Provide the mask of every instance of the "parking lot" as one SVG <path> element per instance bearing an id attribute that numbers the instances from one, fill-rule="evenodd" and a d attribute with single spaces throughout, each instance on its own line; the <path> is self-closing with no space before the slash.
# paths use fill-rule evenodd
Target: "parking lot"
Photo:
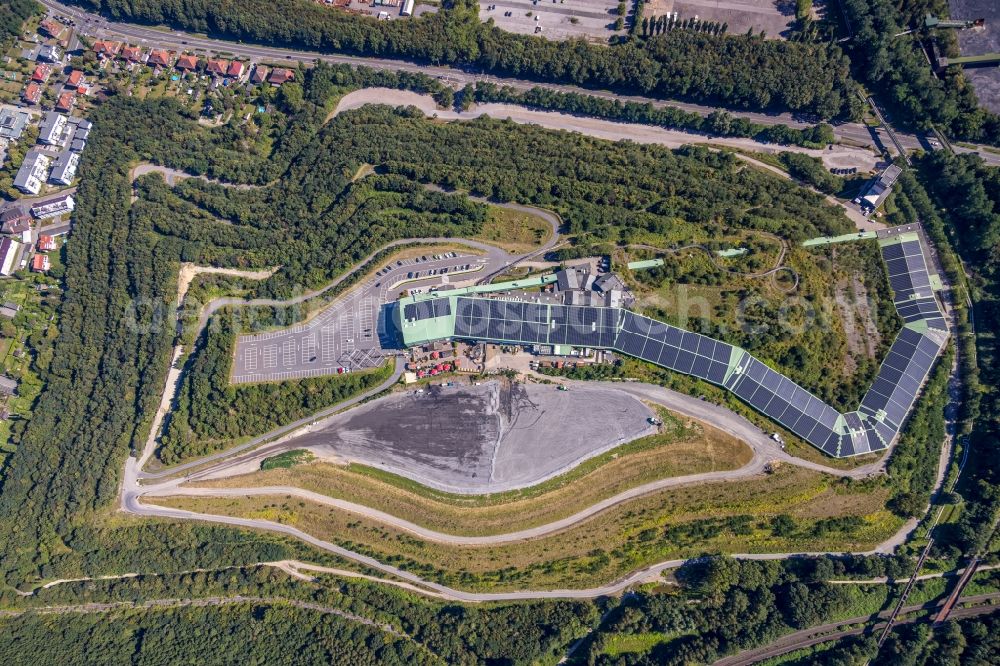
<path id="1" fill-rule="evenodd" d="M 239 337 L 237 342 L 231 379 L 233 383 L 276 381 L 341 373 L 379 366 L 386 355 L 396 352 L 385 348 L 392 335 L 382 314 L 382 305 L 395 300 L 406 290 L 421 290 L 448 284 L 464 284 L 478 279 L 503 266 L 511 257 L 497 248 L 483 255 L 460 252 L 438 253 L 395 261 L 381 268 L 376 275 L 352 289 L 308 322 L 283 330 Z"/>
<path id="2" fill-rule="evenodd" d="M 616 13 L 617 1 L 607 0 L 499 0 L 495 2 L 480 2 L 479 19 L 486 21 L 492 18 L 497 26 L 505 31 L 523 34 L 534 34 L 556 40 L 572 38 L 583 38 L 605 44 L 613 34 L 625 34 L 624 30 L 616 31 L 612 28 L 618 17 Z"/>
<path id="3" fill-rule="evenodd" d="M 751 27 L 756 34 L 763 30 L 768 38 L 781 38 L 795 20 L 795 0 L 652 0 L 645 5 L 644 16 L 648 17 L 661 16 L 674 12 L 678 13 L 678 20 L 693 19 L 697 16 L 700 20 L 728 24 L 727 33 L 735 35 L 745 34 Z"/>

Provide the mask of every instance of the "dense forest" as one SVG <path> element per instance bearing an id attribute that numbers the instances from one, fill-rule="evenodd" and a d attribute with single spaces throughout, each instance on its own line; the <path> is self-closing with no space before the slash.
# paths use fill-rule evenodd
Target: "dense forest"
<path id="1" fill-rule="evenodd" d="M 94 664 L 130 664 L 169 665 L 181 663 L 216 664 L 341 664 L 372 665 L 441 664 L 441 660 L 414 642 L 376 627 L 339 616 L 289 604 L 237 603 L 125 611 L 108 614 L 84 613 L 45 615 L 31 614 L 0 620 L 0 658 L 12 665 L 89 663 Z"/>
<path id="2" fill-rule="evenodd" d="M 574 655 L 573 663 L 601 666 L 664 666 L 714 662 L 727 654 L 769 643 L 784 634 L 827 621 L 833 616 L 850 617 L 849 610 L 858 599 L 858 587 L 828 584 L 831 579 L 858 576 L 877 571 L 894 578 L 905 574 L 905 560 L 894 558 L 806 558 L 784 562 L 734 560 L 726 558 L 706 558 L 685 564 L 676 574 L 686 594 L 637 594 L 625 600 L 608 614 L 600 627 Z M 608 654 L 605 649 L 617 636 L 653 637 L 653 647 L 617 655 Z M 690 603 L 692 595 L 699 599 L 698 603 Z"/>
<path id="3" fill-rule="evenodd" d="M 837 45 L 792 43 L 753 36 L 713 35 L 691 31 L 675 31 L 644 40 L 632 40 L 608 47 L 590 44 L 583 40 L 555 41 L 505 32 L 478 19 L 478 3 L 471 0 L 445 0 L 441 11 L 411 20 L 380 22 L 376 19 L 328 9 L 306 0 L 245 0 L 239 3 L 221 3 L 208 0 L 72 0 L 115 19 L 172 26 L 232 39 L 323 51 L 406 58 L 422 62 L 472 68 L 495 74 L 670 98 L 681 98 L 732 107 L 800 111 L 826 118 L 849 116 L 856 104 L 847 59 Z"/>
<path id="4" fill-rule="evenodd" d="M 31 16 L 41 12 L 43 7 L 33 0 L 7 0 L 0 5 L 0 46 L 6 47 L 12 40 L 21 34 L 22 24 Z"/>
<path id="5" fill-rule="evenodd" d="M 934 220 L 939 210 L 950 238 L 964 259 L 974 303 L 977 367 L 966 369 L 966 381 L 973 387 L 963 418 L 975 424 L 969 439 L 974 455 L 960 488 L 968 505 L 957 523 L 942 530 L 942 534 L 964 552 L 974 553 L 986 547 L 1000 512 L 1000 458 L 997 454 L 997 443 L 1000 439 L 1000 359 L 996 331 L 1000 329 L 1000 176 L 1000 170 L 986 166 L 977 155 L 965 155 L 954 157 L 936 151 L 919 162 L 918 169 L 937 208 L 928 218 Z"/>

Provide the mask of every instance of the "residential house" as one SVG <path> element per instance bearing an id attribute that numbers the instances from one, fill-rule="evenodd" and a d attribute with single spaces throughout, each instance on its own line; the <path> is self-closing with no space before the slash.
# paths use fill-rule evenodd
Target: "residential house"
<path id="1" fill-rule="evenodd" d="M 30 115 L 26 112 L 15 108 L 5 107 L 0 112 L 0 138 L 6 139 L 12 141 L 17 141 L 22 135 L 25 128 L 30 120 Z"/>
<path id="2" fill-rule="evenodd" d="M 279 86 L 288 81 L 294 80 L 294 72 L 288 69 L 282 68 L 275 68 L 271 73 L 268 79 L 269 83 L 275 86 Z"/>
<path id="3" fill-rule="evenodd" d="M 51 235 L 40 235 L 37 244 L 37 249 L 42 252 L 52 251 L 56 249 L 56 243 L 55 238 Z"/>
<path id="4" fill-rule="evenodd" d="M 226 74 L 227 77 L 239 80 L 245 74 L 245 67 L 242 62 L 235 60 L 230 64 Z"/>
<path id="5" fill-rule="evenodd" d="M 258 85 L 264 82 L 267 78 L 268 70 L 266 67 L 260 65 L 256 65 L 250 77 L 250 83 L 253 84 Z"/>
<path id="6" fill-rule="evenodd" d="M 147 63 L 148 65 L 156 67 L 168 67 L 172 60 L 171 54 L 169 51 L 160 49 L 155 49 L 151 51 Z"/>
<path id="7" fill-rule="evenodd" d="M 62 112 L 66 113 L 70 112 L 75 104 L 76 98 L 75 92 L 68 91 L 63 93 L 59 96 L 55 105 L 56 110 Z"/>
<path id="8" fill-rule="evenodd" d="M 70 146 L 70 150 L 77 153 L 81 153 L 85 150 L 86 146 L 86 141 L 81 139 L 74 138 Z"/>
<path id="9" fill-rule="evenodd" d="M 94 43 L 93 50 L 99 57 L 106 58 L 112 58 L 117 55 L 121 48 L 121 44 L 117 42 L 103 40 L 99 40 Z"/>
<path id="10" fill-rule="evenodd" d="M 207 61 L 206 72 L 214 76 L 225 76 L 229 66 L 229 61 L 218 59 L 211 59 Z"/>
<path id="11" fill-rule="evenodd" d="M 47 272 L 51 267 L 49 256 L 47 254 L 37 253 L 32 257 L 32 270 L 35 272 Z"/>
<path id="12" fill-rule="evenodd" d="M 8 238 L 3 238 L 0 242 L 0 275 L 9 276 L 19 268 L 19 259 L 22 248 L 22 244 L 18 241 Z"/>
<path id="13" fill-rule="evenodd" d="M 30 82 L 23 91 L 22 96 L 24 101 L 30 104 L 37 104 L 40 100 L 42 94 L 42 90 L 38 83 L 34 82 Z"/>
<path id="14" fill-rule="evenodd" d="M 80 158 L 80 153 L 69 151 L 64 151 L 58 155 L 52 168 L 49 177 L 49 182 L 55 184 L 66 186 L 70 185 L 75 177 Z"/>
<path id="15" fill-rule="evenodd" d="M 22 208 L 13 206 L 0 212 L 0 231 L 5 234 L 19 235 L 26 229 L 30 228 L 30 217 Z"/>
<path id="16" fill-rule="evenodd" d="M 62 54 L 57 46 L 51 45 L 42 45 L 39 50 L 37 59 L 49 63 L 57 63 L 62 59 Z"/>
<path id="17" fill-rule="evenodd" d="M 57 38 L 62 32 L 64 28 L 61 24 L 51 19 L 46 19 L 41 21 L 39 28 L 41 32 L 53 38 Z"/>
<path id="18" fill-rule="evenodd" d="M 26 194 L 37 195 L 46 179 L 50 157 L 40 151 L 32 150 L 26 154 L 23 162 L 16 175 L 13 184 L 17 189 Z"/>
<path id="19" fill-rule="evenodd" d="M 39 132 L 38 142 L 47 145 L 56 145 L 62 142 L 68 121 L 67 116 L 54 112 L 46 112 L 40 125 Z"/>
<path id="20" fill-rule="evenodd" d="M 37 64 L 31 76 L 31 81 L 39 83 L 45 83 L 48 79 L 51 73 L 51 67 L 43 64 Z"/>
<path id="21" fill-rule="evenodd" d="M 198 61 L 197 56 L 189 54 L 183 54 L 178 59 L 175 65 L 178 69 L 187 72 L 196 70 L 198 66 Z"/>
<path id="22" fill-rule="evenodd" d="M 38 203 L 31 207 L 30 211 L 33 216 L 38 219 L 46 219 L 58 216 L 62 214 L 72 212 L 75 207 L 75 202 L 72 195 L 66 194 Z"/>
<path id="23" fill-rule="evenodd" d="M 138 63 L 142 61 L 143 52 L 139 46 L 125 45 L 120 52 L 120 57 L 131 63 Z"/>
<path id="24" fill-rule="evenodd" d="M 15 394 L 18 384 L 17 380 L 14 379 L 5 375 L 0 375 L 0 396 L 10 396 Z"/>
<path id="25" fill-rule="evenodd" d="M 66 87 L 74 88 L 78 88 L 85 83 L 84 74 L 82 70 L 73 70 L 69 75 L 66 82 Z"/>

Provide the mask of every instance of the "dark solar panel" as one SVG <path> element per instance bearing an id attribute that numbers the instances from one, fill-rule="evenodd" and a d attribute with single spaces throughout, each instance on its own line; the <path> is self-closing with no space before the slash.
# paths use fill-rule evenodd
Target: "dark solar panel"
<path id="1" fill-rule="evenodd" d="M 677 371 L 687 374 L 690 374 L 694 363 L 695 355 L 690 352 L 680 351 L 676 362 L 675 362 Z"/>
<path id="2" fill-rule="evenodd" d="M 702 379 L 708 379 L 711 362 L 710 360 L 699 355 L 695 360 L 692 369 L 692 374 Z"/>

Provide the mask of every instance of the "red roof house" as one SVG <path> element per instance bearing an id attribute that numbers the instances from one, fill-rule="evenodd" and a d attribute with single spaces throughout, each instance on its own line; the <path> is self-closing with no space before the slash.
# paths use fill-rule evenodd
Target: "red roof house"
<path id="1" fill-rule="evenodd" d="M 112 57 L 116 55 L 121 48 L 121 44 L 117 42 L 101 40 L 99 40 L 94 43 L 93 49 L 98 56 L 107 57 Z"/>
<path id="2" fill-rule="evenodd" d="M 54 237 L 49 235 L 40 235 L 38 239 L 37 248 L 40 251 L 44 252 L 56 249 L 56 242 Z"/>
<path id="3" fill-rule="evenodd" d="M 152 66 L 156 66 L 165 67 L 170 65 L 171 59 L 171 55 L 169 51 L 157 49 L 153 49 L 146 63 Z"/>
<path id="4" fill-rule="evenodd" d="M 198 61 L 196 56 L 188 54 L 184 54 L 179 57 L 176 63 L 176 68 L 186 71 L 192 71 L 197 69 Z"/>
<path id="5" fill-rule="evenodd" d="M 130 62 L 135 63 L 140 62 L 142 57 L 142 51 L 141 47 L 128 45 L 121 50 L 121 57 Z"/>
<path id="6" fill-rule="evenodd" d="M 56 110 L 64 112 L 69 112 L 75 104 L 75 94 L 71 91 L 60 94 L 55 106 Z"/>
<path id="7" fill-rule="evenodd" d="M 230 65 L 226 73 L 227 76 L 233 78 L 239 78 L 243 76 L 245 70 L 244 65 L 241 61 L 234 60 Z"/>
<path id="8" fill-rule="evenodd" d="M 48 255 L 44 254 L 35 254 L 32 261 L 32 270 L 36 272 L 45 272 L 49 270 L 51 266 Z"/>
<path id="9" fill-rule="evenodd" d="M 63 26 L 54 20 L 48 19 L 44 19 L 39 26 L 41 31 L 54 38 L 58 37 L 63 30 Z"/>
<path id="10" fill-rule="evenodd" d="M 47 81 L 51 73 L 51 68 L 46 65 L 40 64 L 35 67 L 31 77 L 31 80 L 36 82 L 43 83 Z"/>
<path id="11" fill-rule="evenodd" d="M 252 74 L 251 73 L 250 82 L 254 84 L 258 84 L 263 83 L 266 79 L 268 72 L 267 68 L 260 65 L 256 65 Z"/>
<path id="12" fill-rule="evenodd" d="M 282 68 L 277 68 L 272 71 L 268 80 L 272 85 L 279 86 L 286 82 L 294 79 L 294 73 L 290 70 Z"/>
<path id="13" fill-rule="evenodd" d="M 213 60 L 209 59 L 206 68 L 207 73 L 218 76 L 224 76 L 226 73 L 229 66 L 229 61 L 219 59 Z"/>
<path id="14" fill-rule="evenodd" d="M 73 70 L 69 75 L 66 83 L 66 87 L 77 88 L 84 84 L 84 73 L 79 70 Z"/>
<path id="15" fill-rule="evenodd" d="M 24 100 L 31 104 L 35 104 L 39 102 L 42 92 L 41 88 L 36 82 L 31 82 L 26 87 L 22 95 Z"/>

